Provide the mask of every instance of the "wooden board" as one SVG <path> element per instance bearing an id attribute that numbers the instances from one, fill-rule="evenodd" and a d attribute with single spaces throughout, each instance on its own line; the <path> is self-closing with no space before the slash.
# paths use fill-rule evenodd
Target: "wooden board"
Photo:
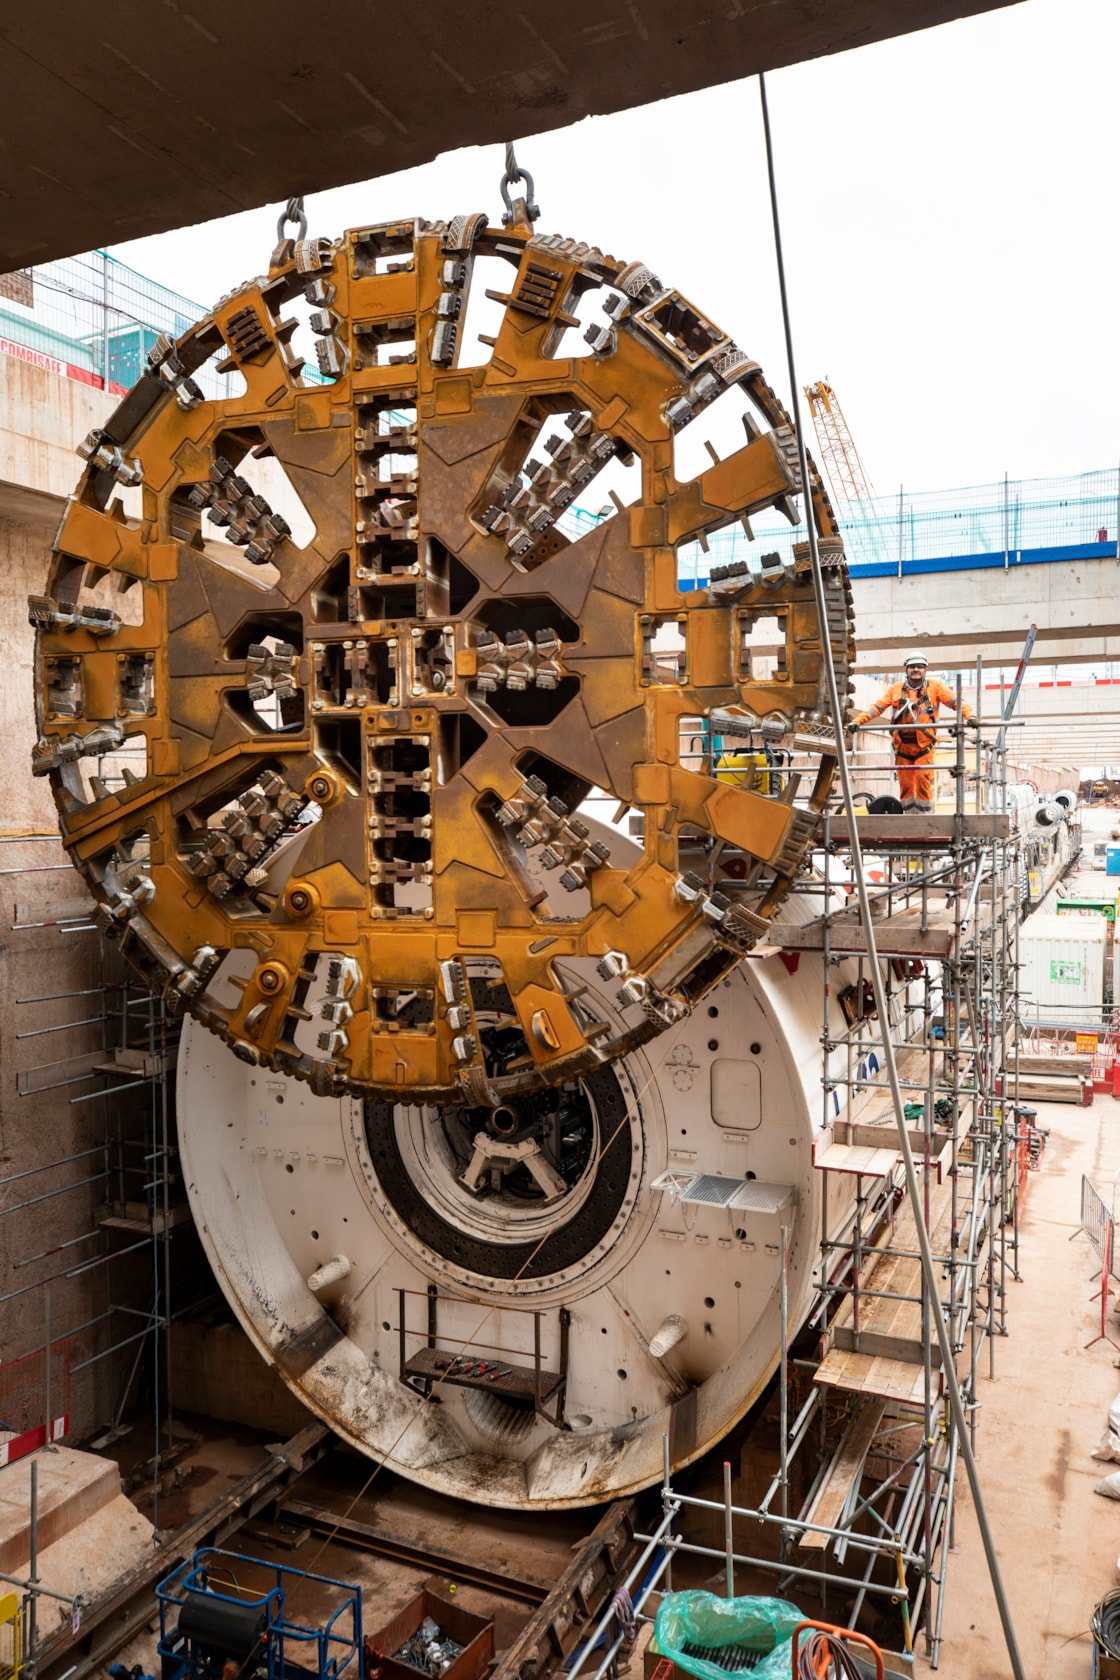
<path id="1" fill-rule="evenodd" d="M 954 922 L 952 913 L 942 908 L 930 911 L 923 930 L 921 907 L 916 906 L 874 920 L 874 934 L 877 950 L 881 956 L 925 956 L 943 959 L 950 954 L 953 940 Z M 825 949 L 825 927 L 822 919 L 802 925 L 779 922 L 772 924 L 768 937 L 787 950 L 812 951 Z M 867 953 L 867 934 L 858 918 L 846 910 L 832 916 L 829 928 L 829 950 L 838 955 Z"/>
<path id="2" fill-rule="evenodd" d="M 857 831 L 864 846 L 879 843 L 899 845 L 941 843 L 951 845 L 956 833 L 956 817 L 947 813 L 924 814 L 910 813 L 876 815 L 857 813 Z M 983 813 L 976 815 L 966 815 L 961 820 L 963 837 L 968 838 L 1007 838 L 1010 834 L 1010 816 L 1006 813 Z M 830 822 L 830 839 L 841 844 L 851 839 L 847 816 L 839 813 L 832 815 Z"/>
<path id="3" fill-rule="evenodd" d="M 1021 1074 L 1018 1089 L 1020 1102 L 1050 1102 L 1080 1104 L 1084 1101 L 1084 1082 L 1079 1078 L 1024 1078 Z M 1011 1082 L 1009 1078 L 1008 1083 L 1010 1093 Z"/>
<path id="4" fill-rule="evenodd" d="M 897 1147 L 897 1128 L 892 1095 L 886 1083 L 885 1071 L 881 1070 L 878 1077 L 882 1082 L 858 1094 L 850 1116 L 839 1117 L 832 1123 L 835 1142 L 859 1147 L 882 1148 Z M 915 1048 L 896 1052 L 896 1062 L 905 1102 L 925 1102 L 931 1075 L 928 1051 Z M 908 1123 L 907 1132 L 915 1155 L 924 1159 L 925 1147 L 924 1123 L 920 1120 Z M 935 1125 L 931 1141 L 932 1160 L 937 1163 L 951 1144 L 951 1136 Z M 936 1100 L 939 1082 L 943 1075 L 943 1054 L 939 1051 L 934 1054 L 932 1074 Z"/>
<path id="5" fill-rule="evenodd" d="M 833 1142 L 822 1147 L 814 1146 L 814 1166 L 820 1170 L 862 1175 L 875 1178 L 885 1178 L 901 1158 L 897 1147 L 864 1146 Z"/>
<path id="6" fill-rule="evenodd" d="M 953 951 L 956 935 L 956 911 L 948 906 L 933 907 L 937 902 L 931 893 L 931 903 L 924 916 L 921 904 L 915 904 L 893 914 L 874 917 L 873 924 L 876 951 L 882 957 L 925 957 L 945 960 Z M 868 948 L 866 931 L 857 915 L 846 910 L 832 915 L 829 927 L 829 951 L 835 955 L 864 955 Z M 805 924 L 773 923 L 767 937 L 787 950 L 812 951 L 824 949 L 825 924 L 822 918 Z M 985 902 L 976 909 L 964 933 L 966 939 L 987 928 L 991 918 L 991 906 Z"/>
<path id="7" fill-rule="evenodd" d="M 922 1368 L 911 1363 L 834 1349 L 826 1355 L 814 1377 L 816 1383 L 853 1393 L 921 1406 L 924 1394 L 924 1378 Z"/>
<path id="8" fill-rule="evenodd" d="M 1086 1055 L 1082 1056 L 1045 1055 L 1020 1052 L 1019 1067 L 1020 1078 L 1072 1077 L 1087 1080 L 1092 1079 L 1092 1058 Z M 1013 1058 L 1009 1056 L 1008 1081 L 1013 1075 Z"/>
<path id="9" fill-rule="evenodd" d="M 838 1140 L 853 1146 L 868 1148 L 883 1148 L 891 1146 L 889 1140 L 897 1138 L 897 1127 L 892 1103 L 887 1112 L 876 1116 L 870 1115 L 851 1122 L 836 1121 Z M 907 1128 L 907 1135 L 916 1158 L 924 1161 L 925 1149 L 925 1132 L 916 1130 L 911 1123 Z M 948 1140 L 948 1134 L 936 1127 L 931 1140 L 931 1157 L 934 1162 L 938 1160 Z"/>
<path id="10" fill-rule="evenodd" d="M 859 1405 L 849 1421 L 836 1453 L 804 1520 L 828 1528 L 836 1528 L 852 1489 L 859 1481 L 873 1440 L 886 1408 L 885 1398 L 875 1396 Z M 823 1551 L 831 1543 L 828 1535 L 810 1532 L 802 1535 L 800 1544 L 803 1550 Z"/>

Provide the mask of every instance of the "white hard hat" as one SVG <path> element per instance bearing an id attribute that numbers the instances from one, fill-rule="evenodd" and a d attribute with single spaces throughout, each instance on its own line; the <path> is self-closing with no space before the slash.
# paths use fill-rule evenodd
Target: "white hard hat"
<path id="1" fill-rule="evenodd" d="M 924 653 L 919 650 L 912 650 L 906 654 L 902 662 L 903 668 L 908 667 L 913 664 L 918 664 L 928 667 L 929 662 Z"/>

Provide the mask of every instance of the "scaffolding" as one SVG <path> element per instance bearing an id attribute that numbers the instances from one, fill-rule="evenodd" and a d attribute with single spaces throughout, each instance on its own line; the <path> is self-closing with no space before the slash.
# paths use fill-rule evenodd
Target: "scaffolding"
<path id="1" fill-rule="evenodd" d="M 731 1565 L 777 1572 L 780 1588 L 816 1593 L 824 1609 L 841 1597 L 852 1626 L 869 1600 L 902 1607 L 905 1644 L 922 1623 L 930 1661 L 937 1666 L 958 1454 L 933 1342 L 916 1241 L 916 1221 L 923 1221 L 942 1272 L 942 1299 L 975 1432 L 980 1374 L 994 1375 L 997 1340 L 1007 1334 L 1007 1284 L 1018 1275 L 1019 1213 L 1034 1142 L 1018 1101 L 1018 929 L 1022 899 L 1021 836 L 1008 811 L 1006 747 L 966 742 L 957 723 L 941 725 L 940 776 L 950 794 L 931 815 L 865 815 L 858 820 L 881 960 L 889 972 L 889 1032 L 904 1084 L 911 1143 L 921 1171 L 921 1206 L 904 1199 L 893 1108 L 882 1068 L 884 1028 L 871 1003 L 865 930 L 849 907 L 848 818 L 826 812 L 814 864 L 795 890 L 809 916 L 775 923 L 770 936 L 791 964 L 812 953 L 821 963 L 821 1120 L 813 1161 L 822 1179 L 818 1293 L 806 1327 L 789 1324 L 783 1276 L 778 1469 L 755 1507 L 726 1504 Z M 28 1039 L 83 1027 L 96 1043 L 77 1067 L 72 1056 L 19 1074 L 21 1097 L 56 1091 L 73 1111 L 98 1116 L 89 1145 L 0 1181 L 44 1176 L 0 1215 L 88 1186 L 97 1187 L 94 1225 L 62 1245 L 81 1256 L 6 1295 L 43 1301 L 46 1362 L 78 1333 L 97 1332 L 94 1348 L 68 1375 L 108 1360 L 112 1378 L 106 1441 L 120 1429 L 146 1355 L 153 1410 L 152 1500 L 158 1506 L 161 1454 L 171 1443 L 172 1231 L 184 1212 L 169 1085 L 179 1025 L 141 984 L 130 979 L 113 946 L 100 941 L 92 984 L 17 997 L 19 1009 L 75 999 L 77 1018 L 20 1031 Z M 713 735 L 711 718 L 684 721 L 681 755 L 721 765 L 725 746 L 746 747 L 751 771 L 790 796 L 818 750 L 751 759 L 753 743 Z M 104 1310 L 79 1325 L 50 1325 L 51 1284 L 97 1269 L 105 1276 Z M 52 922 L 18 905 L 12 932 L 56 926 L 59 939 L 97 938 L 91 909 L 63 900 Z M 886 734 L 854 757 L 860 785 L 887 772 Z M 671 1489 L 666 1477 L 666 1511 L 713 1505 Z M 731 1528 L 747 1521 L 763 1539 L 736 1553 Z M 69 869 L 69 864 L 27 862 L 10 874 Z M 736 891 L 735 860 L 729 852 L 720 861 Z M 672 1549 L 709 1553 L 677 1534 Z M 28 1257 L 41 1265 L 57 1249 Z"/>
<path id="2" fill-rule="evenodd" d="M 177 339 L 207 312 L 207 306 L 191 300 L 130 268 L 107 252 L 100 250 L 50 261 L 0 276 L 0 354 L 16 357 L 58 375 L 124 396 L 140 377 L 161 333 Z M 231 395 L 230 376 L 217 373 L 217 358 L 212 358 L 193 374 L 208 400 Z M 304 382 L 323 383 L 313 352 L 304 371 Z M 304 344 L 310 349 L 310 331 L 305 326 L 306 310 L 296 309 Z"/>
<path id="3" fill-rule="evenodd" d="M 872 1448 L 877 1430 L 898 1431 L 899 1418 L 918 1415 L 922 1425 L 912 1454 L 891 1475 L 885 1499 L 898 1503 L 892 1522 L 906 1549 L 895 1570 L 908 1576 L 911 1627 L 925 1611 L 926 1655 L 937 1665 L 957 1455 L 954 1427 L 944 1400 L 916 1237 L 916 1221 L 923 1221 L 942 1277 L 941 1299 L 974 1438 L 978 1417 L 977 1385 L 986 1353 L 988 1375 L 994 1378 L 997 1339 L 1007 1334 L 1007 1282 L 1019 1274 L 1019 1216 L 1031 1137 L 1018 1101 L 1018 935 L 1021 905 L 1020 835 L 1006 806 L 1006 751 L 977 744 L 975 761 L 966 753 L 962 728 L 951 724 L 953 808 L 927 816 L 860 819 L 865 867 L 881 878 L 873 896 L 878 950 L 887 967 L 890 1020 L 881 1024 L 870 1009 L 858 928 L 844 910 L 827 912 L 820 925 L 825 977 L 822 1017 L 824 1128 L 817 1161 L 820 1170 L 855 1174 L 855 1201 L 838 1230 L 822 1229 L 819 1323 L 824 1353 L 813 1380 L 828 1399 L 846 1395 L 851 1412 L 823 1487 L 805 1512 L 849 1530 L 854 1438 Z M 897 1122 L 880 1066 L 885 1033 L 890 1034 L 907 1099 L 905 1114 L 921 1176 L 921 1206 L 902 1202 L 892 1136 Z M 827 981 L 834 955 L 855 955 L 857 978 L 834 999 Z M 829 895 L 834 844 L 844 845 L 834 820 L 826 830 L 823 886 Z"/>
<path id="4" fill-rule="evenodd" d="M 2 868 L 17 894 L 10 917 L 14 1020 L 4 1024 L 18 1058 L 13 1109 L 28 1103 L 40 1119 L 43 1158 L 0 1179 L 5 1223 L 29 1214 L 33 1231 L 49 1216 L 57 1228 L 50 1242 L 23 1242 L 0 1302 L 7 1312 L 6 1346 L 27 1349 L 23 1359 L 5 1365 L 26 1378 L 4 1417 L 11 1429 L 0 1433 L 0 1452 L 10 1459 L 61 1439 L 71 1430 L 68 1394 L 78 1388 L 87 1428 L 99 1417 L 107 1424 L 95 1444 L 105 1447 L 121 1435 L 141 1377 L 151 1399 L 151 1482 L 153 1522 L 158 1523 L 161 1475 L 172 1440 L 173 1416 L 170 1373 L 172 1298 L 172 1232 L 188 1215 L 175 1144 L 172 1073 L 180 1024 L 123 963 L 114 945 L 100 937 L 92 902 L 52 894 L 45 905 L 35 877 L 73 870 L 69 862 L 42 861 L 44 843 L 60 845 L 59 836 L 9 834 L 0 841 L 26 850 L 27 861 Z M 25 984 L 24 975 L 43 973 L 42 952 L 21 957 L 18 936 L 52 930 L 68 954 L 58 967 L 74 984 Z M 60 1322 L 78 1299 L 68 1284 L 100 1272 L 101 1300 L 88 1290 L 76 1322 Z M 88 1123 L 88 1142 L 62 1119 Z M 101 1366 L 107 1376 L 90 1391 Z"/>
<path id="5" fill-rule="evenodd" d="M 997 1344 L 1007 1333 L 1008 1281 L 1019 1276 L 1019 1213 L 1041 1142 L 1018 1095 L 1018 929 L 1027 901 L 1021 830 L 1009 794 L 1006 738 L 969 744 L 957 720 L 938 727 L 938 778 L 946 794 L 930 814 L 857 815 L 879 959 L 887 979 L 888 1021 L 876 1018 L 866 933 L 854 904 L 847 816 L 827 813 L 813 867 L 794 889 L 800 906 L 772 925 L 769 938 L 789 965 L 812 953 L 821 970 L 821 1123 L 813 1163 L 822 1176 L 820 1250 L 816 1303 L 805 1326 L 784 1337 L 778 1385 L 779 1466 L 764 1498 L 752 1508 L 733 1506 L 727 1485 L 725 1550 L 743 1567 L 778 1573 L 778 1590 L 814 1594 L 824 1610 L 842 1598 L 851 1628 L 870 1599 L 898 1606 L 905 1649 L 920 1626 L 931 1665 L 938 1665 L 959 1446 L 946 1397 L 918 1243 L 917 1222 L 924 1224 L 942 1281 L 940 1293 L 974 1440 L 980 1376 L 994 1376 Z M 902 1082 L 908 1134 L 920 1175 L 920 1206 L 906 1198 L 895 1113 L 885 1070 L 884 1034 L 889 1034 Z M 857 787 L 886 783 L 892 764 L 886 726 L 852 757 Z M 767 766 L 782 786 L 814 763 L 796 752 Z M 673 1491 L 666 1476 L 666 1511 L 715 1505 Z M 732 1525 L 753 1524 L 751 1554 L 733 1552 Z M 724 744 L 692 734 L 687 745 L 720 760 Z M 714 1557 L 723 1553 L 678 1539 L 674 1548 Z"/>

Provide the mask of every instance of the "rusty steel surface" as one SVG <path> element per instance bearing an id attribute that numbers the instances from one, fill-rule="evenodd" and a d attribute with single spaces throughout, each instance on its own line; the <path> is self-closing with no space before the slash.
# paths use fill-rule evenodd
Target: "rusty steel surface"
<path id="1" fill-rule="evenodd" d="M 774 505 L 799 520 L 797 449 L 788 417 L 757 364 L 697 308 L 644 267 L 561 236 L 534 234 L 521 206 L 510 228 L 468 214 L 446 224 L 405 221 L 277 246 L 269 276 L 237 289 L 176 343 L 160 340 L 138 385 L 82 448 L 89 466 L 58 527 L 46 595 L 31 602 L 38 635 L 36 773 L 50 775 L 66 847 L 96 897 L 101 928 L 175 1008 L 189 1010 L 246 1061 L 305 1079 L 318 1094 L 487 1108 L 505 1119 L 470 1173 L 517 1154 L 525 1113 L 502 1106 L 599 1070 L 681 1019 L 764 935 L 801 866 L 832 784 L 834 740 L 821 661 L 826 638 L 845 686 L 853 652 L 848 584 L 833 514 L 815 469 L 808 495 L 826 569 L 827 625 L 818 623 L 804 542 L 787 566 L 766 555 L 684 593 L 678 586 L 678 546 Z M 772 743 L 809 751 L 811 774 L 771 797 L 682 752 L 682 738 L 719 708 Z M 674 476 L 674 433 L 735 385 L 750 399 L 743 446 L 684 483 Z M 504 314 L 484 366 L 458 366 L 459 338 L 476 260 L 505 260 Z M 610 462 L 640 463 L 641 496 L 571 541 L 560 517 Z M 596 792 L 644 815 L 642 855 L 621 868 L 575 813 Z M 315 528 L 303 547 L 251 477 L 270 457 L 283 469 Z M 309 300 L 325 384 L 304 379 L 285 308 Z M 622 1025 L 605 1020 L 558 962 L 589 964 L 617 990 Z M 212 355 L 244 384 L 243 394 L 204 402 L 190 375 Z M 586 293 L 606 301 L 582 356 L 559 352 Z M 745 875 L 733 901 L 709 884 L 712 847 L 743 856 Z M 756 670 L 750 632 L 763 621 L 779 626 L 775 669 Z M 554 1170 L 531 1148 L 525 1160 L 545 1198 L 557 1192 Z M 228 952 L 242 954 L 235 979 L 218 973 Z"/>
<path id="2" fill-rule="evenodd" d="M 635 1500 L 619 1500 L 608 1506 L 550 1593 L 509 1648 L 499 1654 L 490 1680 L 541 1680 L 565 1666 L 565 1659 L 573 1652 L 579 1633 L 586 1634 L 634 1563 L 638 1549 L 634 1539 L 636 1507 Z"/>
<path id="3" fill-rule="evenodd" d="M 437 1570 L 461 1582 L 466 1582 L 539 1607 L 553 1595 L 554 1579 L 526 1570 L 516 1549 L 501 1565 L 488 1559 L 480 1545 L 468 1552 L 447 1541 L 441 1521 L 436 1522 L 438 1538 L 432 1540 L 426 1530 L 418 1534 L 397 1534 L 388 1529 L 382 1512 L 374 1524 L 353 1515 L 352 1507 L 341 1511 L 314 1503 L 308 1498 L 286 1499 L 280 1509 L 283 1519 L 352 1549 L 369 1552 L 431 1572 Z"/>

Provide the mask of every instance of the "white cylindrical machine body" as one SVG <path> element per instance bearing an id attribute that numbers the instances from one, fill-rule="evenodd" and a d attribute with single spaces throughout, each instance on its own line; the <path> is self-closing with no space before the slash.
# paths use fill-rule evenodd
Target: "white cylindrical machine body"
<path id="1" fill-rule="evenodd" d="M 821 1118 L 821 958 L 770 955 L 741 963 L 682 1022 L 572 1093 L 573 1134 L 585 1140 L 565 1164 L 563 1194 L 539 1194 L 526 1179 L 515 1196 L 497 1167 L 470 1190 L 455 1149 L 461 1113 L 317 1097 L 307 1086 L 244 1063 L 194 1021 L 186 1024 L 179 1061 L 179 1125 L 184 1174 L 201 1239 L 220 1284 L 250 1338 L 303 1402 L 352 1445 L 442 1493 L 508 1507 L 578 1506 L 635 1491 L 661 1476 L 665 1435 L 676 1467 L 713 1446 L 756 1400 L 779 1362 L 783 1225 L 788 1233 L 788 1314 L 792 1330 L 809 1310 L 819 1254 L 821 1174 L 813 1165 Z M 563 976 L 571 990 L 582 983 L 603 1019 L 615 1016 L 614 985 L 588 970 Z M 455 1354 L 497 1367 L 498 1379 L 461 1382 Z M 672 1314 L 685 1329 L 660 1356 L 649 1346 Z M 307 1280 L 343 1254 L 349 1270 L 312 1291 Z M 562 1401 L 548 1373 L 565 1376 Z M 438 1405 L 420 1392 L 436 1382 Z"/>
<path id="2" fill-rule="evenodd" d="M 1027 832 L 1034 827 L 1034 813 L 1039 804 L 1039 794 L 1034 784 L 1030 782 L 1009 782 L 1004 789 L 1004 808 L 1010 815 L 1012 827 L 1021 832 Z"/>

